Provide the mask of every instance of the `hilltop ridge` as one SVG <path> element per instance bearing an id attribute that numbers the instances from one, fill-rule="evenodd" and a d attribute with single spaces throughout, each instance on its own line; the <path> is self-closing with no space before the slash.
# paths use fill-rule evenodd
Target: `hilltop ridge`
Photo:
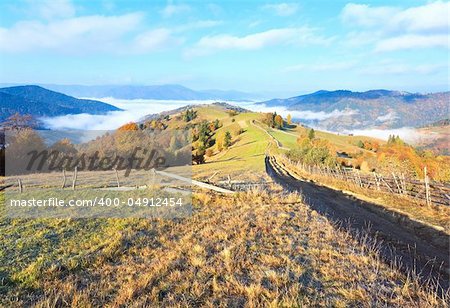
<path id="1" fill-rule="evenodd" d="M 56 92 L 34 85 L 19 86 L 0 88 L 0 121 L 4 120 L 15 113 L 25 114 L 29 114 L 35 117 L 51 117 L 72 114 L 79 114 L 83 113 L 96 114 L 104 114 L 111 111 L 118 111 L 122 110 L 116 107 L 99 101 L 93 100 L 78 99 L 61 93 Z"/>
<path id="2" fill-rule="evenodd" d="M 357 129 L 415 127 L 422 126 L 448 117 L 448 103 L 450 99 L 450 92 L 445 92 L 425 94 L 380 89 L 363 92 L 354 92 L 347 90 L 328 91 L 322 90 L 309 94 L 297 96 L 285 99 L 274 99 L 259 103 L 269 107 L 283 107 L 292 112 L 294 117 L 301 118 L 303 112 L 309 111 L 309 118 L 305 122 L 323 129 L 335 131 Z"/>

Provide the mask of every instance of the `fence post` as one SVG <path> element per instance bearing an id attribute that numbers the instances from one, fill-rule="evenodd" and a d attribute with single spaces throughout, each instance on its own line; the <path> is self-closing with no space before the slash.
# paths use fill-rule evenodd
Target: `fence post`
<path id="1" fill-rule="evenodd" d="M 21 193 L 23 192 L 23 188 L 21 179 L 18 179 L 18 185 L 20 194 Z"/>
<path id="2" fill-rule="evenodd" d="M 357 172 L 359 182 L 359 186 L 362 187 L 363 187 L 363 184 L 361 180 L 360 172 L 358 169 Z"/>
<path id="3" fill-rule="evenodd" d="M 215 171 L 217 172 L 214 172 L 212 176 L 210 176 L 207 180 L 208 182 L 212 181 L 213 178 L 217 175 L 219 171 Z"/>
<path id="4" fill-rule="evenodd" d="M 61 188 L 64 189 L 66 184 L 66 176 L 65 167 L 63 170 L 63 183 Z"/>
<path id="5" fill-rule="evenodd" d="M 150 171 L 150 181 L 149 186 L 152 190 L 153 189 L 155 188 L 156 180 L 156 171 L 153 167 Z"/>
<path id="6" fill-rule="evenodd" d="M 112 169 L 116 172 L 115 173 L 116 177 L 117 187 L 120 188 L 120 184 L 119 179 L 118 170 L 115 168 Z"/>
<path id="7" fill-rule="evenodd" d="M 402 194 L 402 189 L 401 189 L 396 177 L 393 171 L 392 174 L 392 175 L 395 183 L 397 187 L 398 194 Z"/>
<path id="8" fill-rule="evenodd" d="M 425 184 L 426 198 L 426 203 L 429 208 L 431 204 L 430 194 L 429 179 L 427 173 L 427 168 L 425 165 L 424 170 L 424 180 Z"/>
<path id="9" fill-rule="evenodd" d="M 374 171 L 373 173 L 375 180 L 376 186 L 378 191 L 380 191 L 380 185 L 379 181 L 377 177 L 377 175 Z"/>
<path id="10" fill-rule="evenodd" d="M 73 190 L 75 190 L 76 186 L 77 176 L 77 167 L 75 167 L 73 176 L 72 189 Z"/>
<path id="11" fill-rule="evenodd" d="M 407 192 L 407 188 L 405 175 L 406 174 L 402 173 L 402 177 L 401 179 L 403 194 L 405 194 L 406 196 Z"/>

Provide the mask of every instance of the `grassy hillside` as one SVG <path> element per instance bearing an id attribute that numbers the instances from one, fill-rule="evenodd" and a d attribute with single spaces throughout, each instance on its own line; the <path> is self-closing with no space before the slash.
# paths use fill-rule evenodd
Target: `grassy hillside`
<path id="1" fill-rule="evenodd" d="M 223 174 L 229 174 L 235 176 L 243 176 L 248 177 L 254 172 L 264 173 L 264 155 L 270 141 L 267 135 L 252 124 L 253 120 L 259 119 L 262 115 L 255 113 L 243 113 L 233 117 L 234 123 L 231 118 L 223 118 L 223 126 L 217 131 L 216 136 L 222 132 L 227 131 L 232 132 L 243 128 L 243 133 L 233 139 L 232 144 L 230 148 L 214 155 L 206 160 L 206 164 L 195 166 L 194 170 L 196 174 L 200 175 L 208 173 L 212 171 L 218 171 Z"/>
<path id="2" fill-rule="evenodd" d="M 194 126 L 204 121 L 213 121 L 218 119 L 222 126 L 214 132 L 212 139 L 216 139 L 228 130 L 232 136 L 232 144 L 228 149 L 218 150 L 217 143 L 211 147 L 213 155 L 206 158 L 206 164 L 194 165 L 194 172 L 197 177 L 207 177 L 218 171 L 218 177 L 226 177 L 230 175 L 234 179 L 254 177 L 262 177 L 265 171 L 264 158 L 268 146 L 272 151 L 284 152 L 278 149 L 269 134 L 278 141 L 282 147 L 290 149 L 298 148 L 297 138 L 304 136 L 308 133 L 308 129 L 300 125 L 292 125 L 288 128 L 281 130 L 270 128 L 262 122 L 264 114 L 254 112 L 243 112 L 231 115 L 226 106 L 213 104 L 214 105 L 202 105 L 193 107 L 197 114 L 196 118 L 188 122 L 182 119 L 183 111 L 170 114 L 170 118 L 162 121 L 167 127 L 173 129 L 186 127 L 188 125 Z M 357 146 L 358 141 L 374 141 L 384 143 L 371 137 L 339 135 L 325 132 L 317 131 L 316 137 L 329 141 L 336 151 L 352 153 L 369 152 Z M 238 134 L 239 129 L 243 132 Z"/>
<path id="3" fill-rule="evenodd" d="M 215 140 L 219 136 L 227 131 L 233 135 L 231 147 L 219 151 L 217 147 L 217 143 L 212 146 L 213 155 L 206 158 L 206 164 L 194 165 L 193 169 L 196 177 L 206 177 L 211 175 L 217 171 L 223 177 L 230 175 L 234 178 L 237 176 L 244 176 L 248 177 L 257 173 L 256 177 L 261 176 L 264 171 L 264 154 L 267 147 L 270 142 L 270 138 L 263 131 L 252 125 L 252 120 L 261 120 L 262 114 L 251 112 L 245 112 L 234 114 L 230 114 L 230 110 L 223 106 L 212 104 L 213 105 L 196 106 L 192 109 L 197 113 L 197 117 L 187 123 L 182 117 L 183 111 L 177 113 L 171 114 L 169 119 L 161 121 L 170 129 L 184 128 L 189 125 L 193 126 L 197 125 L 203 121 L 211 121 L 219 120 L 221 127 L 216 130 L 211 138 Z M 242 130 L 241 134 L 237 135 L 238 130 Z"/>
<path id="4" fill-rule="evenodd" d="M 285 306 L 393 306 L 402 307 L 411 306 L 428 307 L 445 306 L 445 300 L 437 297 L 413 277 L 406 277 L 397 269 L 385 265 L 377 255 L 377 247 L 367 242 L 360 244 L 345 231 L 337 229 L 326 220 L 303 204 L 299 195 L 284 195 L 274 187 L 271 193 L 257 191 L 232 197 L 226 197 L 208 193 L 196 192 L 193 216 L 178 220 L 148 219 L 97 219 L 93 220 L 45 219 L 34 220 L 6 219 L 0 211 L 0 238 L 2 245 L 0 256 L 0 306 L 74 307 L 177 306 Z"/>

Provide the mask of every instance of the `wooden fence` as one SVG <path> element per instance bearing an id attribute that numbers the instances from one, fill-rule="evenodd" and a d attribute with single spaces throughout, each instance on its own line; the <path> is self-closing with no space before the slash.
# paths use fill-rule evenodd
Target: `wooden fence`
<path id="1" fill-rule="evenodd" d="M 289 166 L 310 174 L 314 174 L 352 183 L 362 188 L 370 189 L 409 197 L 417 201 L 425 202 L 428 206 L 432 204 L 444 206 L 450 206 L 450 185 L 448 184 L 431 181 L 428 177 L 426 167 L 424 170 L 425 176 L 423 180 L 419 180 L 406 178 L 404 174 L 397 174 L 393 171 L 389 176 L 379 174 L 374 172 L 370 173 L 363 173 L 356 169 L 346 168 L 332 168 L 308 165 L 291 161 L 290 159 L 283 155 L 280 160 L 284 164 L 288 164 Z"/>
<path id="2" fill-rule="evenodd" d="M 87 171 L 79 172 L 76 167 L 72 173 L 67 175 L 64 169 L 62 173 L 56 172 L 45 174 L 36 174 L 17 176 L 11 176 L 7 178 L 9 184 L 5 183 L 5 178 L 0 178 L 0 192 L 9 188 L 16 189 L 21 193 L 27 190 L 37 190 L 43 187 L 50 189 L 69 189 L 73 190 L 82 189 L 96 189 L 117 188 L 117 190 L 129 188 L 139 189 L 155 184 L 158 175 L 158 182 L 164 186 L 186 186 L 190 188 L 194 186 L 229 194 L 234 193 L 234 190 L 229 190 L 235 186 L 223 187 L 199 181 L 193 180 L 189 173 L 184 176 L 178 174 L 155 170 L 134 170 L 128 177 L 124 176 L 125 170 L 118 170 L 114 169 L 107 171 Z"/>
<path id="3" fill-rule="evenodd" d="M 229 189 L 233 191 L 247 191 L 255 189 L 264 189 L 269 188 L 272 182 L 255 182 L 235 181 L 219 181 L 217 184 L 218 186 L 223 187 Z"/>

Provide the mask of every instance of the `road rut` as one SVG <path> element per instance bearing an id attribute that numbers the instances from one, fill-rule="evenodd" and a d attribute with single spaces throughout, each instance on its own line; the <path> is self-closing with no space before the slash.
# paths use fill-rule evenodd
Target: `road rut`
<path id="1" fill-rule="evenodd" d="M 310 207 L 334 222 L 349 227 L 352 232 L 356 233 L 367 232 L 378 240 L 381 240 L 380 253 L 387 262 L 395 262 L 400 260 L 401 266 L 404 270 L 413 271 L 425 280 L 431 277 L 440 283 L 441 287 L 445 290 L 449 290 L 449 247 L 436 247 L 425 240 L 416 236 L 402 226 L 371 210 L 375 206 L 368 202 L 360 200 L 336 190 L 309 182 L 299 180 L 272 156 L 266 156 L 266 171 L 272 178 L 287 190 L 300 192 L 304 197 L 306 202 Z"/>

